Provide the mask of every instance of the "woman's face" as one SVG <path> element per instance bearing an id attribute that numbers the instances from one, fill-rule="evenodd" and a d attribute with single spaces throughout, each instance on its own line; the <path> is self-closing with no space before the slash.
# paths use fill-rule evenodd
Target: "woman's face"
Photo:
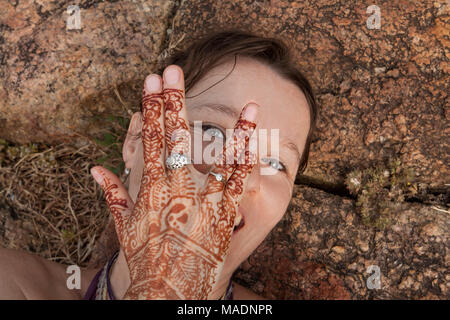
<path id="1" fill-rule="evenodd" d="M 221 81 L 232 69 L 234 63 L 233 59 L 213 69 L 187 93 L 186 103 L 189 122 L 202 121 L 205 129 L 216 128 L 225 134 L 225 130 L 233 128 L 243 107 L 252 100 L 259 106 L 257 121 L 257 129 L 267 129 L 268 136 L 267 155 L 263 161 L 259 159 L 250 176 L 239 209 L 244 225 L 233 233 L 227 258 L 219 283 L 227 281 L 236 268 L 251 254 L 280 220 L 287 209 L 291 196 L 295 177 L 309 128 L 309 111 L 305 96 L 295 84 L 282 78 L 275 71 L 254 59 L 238 56 L 235 68 L 231 74 Z M 135 140 L 127 136 L 123 149 L 123 156 L 127 168 L 131 168 L 129 190 L 130 197 L 135 201 L 139 191 L 144 164 L 141 139 Z M 271 129 L 279 129 L 279 160 L 271 155 L 270 135 Z M 136 113 L 131 121 L 129 133 L 139 134 L 142 127 L 140 113 Z M 195 167 L 201 172 L 207 172 L 207 166 L 201 165 Z M 261 168 L 266 168 L 264 173 Z M 198 94 L 208 88 L 205 92 Z"/>

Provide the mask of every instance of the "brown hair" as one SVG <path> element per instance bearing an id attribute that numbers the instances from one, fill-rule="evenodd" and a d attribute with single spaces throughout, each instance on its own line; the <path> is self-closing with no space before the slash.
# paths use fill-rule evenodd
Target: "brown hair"
<path id="1" fill-rule="evenodd" d="M 293 82 L 301 89 L 305 96 L 309 105 L 310 123 L 310 128 L 307 136 L 304 150 L 299 163 L 299 171 L 303 172 L 306 168 L 309 156 L 310 147 L 313 131 L 315 130 L 317 115 L 317 104 L 310 83 L 296 67 L 292 58 L 291 53 L 287 46 L 278 39 L 262 37 L 257 36 L 251 33 L 240 30 L 228 29 L 227 31 L 215 32 L 203 37 L 189 46 L 186 50 L 179 51 L 172 54 L 161 64 L 165 67 L 160 67 L 159 73 L 161 74 L 166 66 L 173 64 L 180 66 L 183 70 L 185 78 L 185 92 L 188 93 L 191 88 L 213 68 L 238 55 L 249 57 L 257 60 L 272 68 L 282 77 Z"/>

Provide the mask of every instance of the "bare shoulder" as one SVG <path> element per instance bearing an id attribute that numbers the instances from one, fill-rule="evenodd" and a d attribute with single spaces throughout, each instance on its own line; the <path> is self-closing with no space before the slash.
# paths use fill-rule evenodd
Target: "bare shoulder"
<path id="1" fill-rule="evenodd" d="M 26 252 L 12 249 L 0 248 L 0 299 L 79 299 L 79 293 L 69 291 L 66 286 L 65 266 L 56 263 Z"/>
<path id="2" fill-rule="evenodd" d="M 0 299 L 24 299 L 26 298 L 19 285 L 17 284 L 16 279 L 17 272 L 15 269 L 15 265 L 18 263 L 14 261 L 18 259 L 9 249 L 0 248 Z"/>
<path id="3" fill-rule="evenodd" d="M 234 289 L 233 292 L 233 298 L 236 300 L 268 300 L 263 297 L 258 295 L 250 290 L 240 285 L 235 282 L 233 282 Z"/>

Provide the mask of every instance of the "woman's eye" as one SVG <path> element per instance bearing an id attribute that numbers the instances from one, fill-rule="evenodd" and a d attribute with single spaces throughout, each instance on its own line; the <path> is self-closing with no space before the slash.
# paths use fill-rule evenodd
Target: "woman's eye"
<path id="1" fill-rule="evenodd" d="M 262 157 L 261 162 L 266 163 L 271 167 L 274 169 L 281 171 L 285 171 L 286 169 L 284 165 L 278 160 L 274 158 L 263 158 Z"/>
<path id="2" fill-rule="evenodd" d="M 220 139 L 224 139 L 224 135 L 222 131 L 216 127 L 212 125 L 207 124 L 203 124 L 202 127 L 203 131 L 211 137 L 219 138 Z"/>

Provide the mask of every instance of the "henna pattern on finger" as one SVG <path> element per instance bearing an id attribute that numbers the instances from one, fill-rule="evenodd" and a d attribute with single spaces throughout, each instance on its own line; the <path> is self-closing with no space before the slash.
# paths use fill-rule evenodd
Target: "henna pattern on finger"
<path id="1" fill-rule="evenodd" d="M 189 127 L 184 118 L 180 115 L 183 108 L 185 108 L 184 103 L 184 90 L 167 88 L 168 89 L 164 89 L 165 121 L 165 126 L 166 130 L 165 134 L 168 154 L 176 153 L 187 154 L 190 150 L 190 134 Z"/>
<path id="2" fill-rule="evenodd" d="M 241 176 L 242 181 L 246 178 L 247 173 L 251 171 L 256 163 L 256 155 L 248 150 L 250 138 L 256 128 L 256 124 L 247 120 L 243 119 L 241 115 L 235 126 L 233 134 L 226 142 L 222 152 L 215 160 L 215 166 L 211 169 L 216 173 L 221 173 L 228 185 L 230 176 L 238 169 L 243 172 Z M 214 176 L 209 176 L 206 183 L 207 185 L 206 192 L 209 193 L 222 192 L 225 186 L 221 181 L 217 181 Z M 242 158 L 243 157 L 243 163 L 238 163 Z"/>
<path id="3" fill-rule="evenodd" d="M 110 211 L 115 221 L 116 231 L 118 235 L 122 233 L 123 227 L 123 223 L 122 214 L 123 210 L 128 208 L 127 200 L 122 198 L 118 196 L 118 185 L 111 182 L 110 178 L 105 177 L 103 173 L 99 173 L 104 177 L 103 180 L 102 188 L 104 192 L 106 201 L 108 205 Z"/>
<path id="4" fill-rule="evenodd" d="M 143 146 L 144 162 L 146 165 L 144 170 L 150 170 L 149 174 L 144 176 L 149 177 L 149 181 L 143 179 L 142 183 L 147 183 L 152 180 L 156 180 L 164 174 L 163 159 L 164 156 L 163 151 L 164 146 L 163 123 L 161 117 L 163 109 L 163 97 L 161 93 L 146 93 L 145 90 L 142 101 L 143 119 L 142 135 Z"/>

